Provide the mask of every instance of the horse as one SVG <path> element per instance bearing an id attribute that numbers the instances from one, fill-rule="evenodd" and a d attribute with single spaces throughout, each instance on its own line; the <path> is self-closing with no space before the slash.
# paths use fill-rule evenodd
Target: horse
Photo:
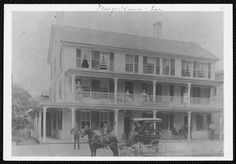
<path id="1" fill-rule="evenodd" d="M 88 135 L 88 137 L 89 141 L 88 141 L 91 153 L 91 156 L 96 156 L 96 150 L 104 147 L 109 146 L 113 154 L 113 156 L 117 156 L 119 155 L 118 150 L 118 142 L 116 136 L 110 134 L 103 136 L 98 135 L 90 129 L 86 127 L 83 131 L 82 129 L 81 137 L 85 137 L 83 136 Z"/>

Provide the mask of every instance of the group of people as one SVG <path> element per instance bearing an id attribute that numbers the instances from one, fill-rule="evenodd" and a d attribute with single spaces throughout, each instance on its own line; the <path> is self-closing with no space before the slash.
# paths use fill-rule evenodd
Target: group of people
<path id="1" fill-rule="evenodd" d="M 77 145 L 77 149 L 80 149 L 80 138 L 81 130 L 79 124 L 77 123 L 71 131 L 71 135 L 73 135 L 74 139 L 74 149 L 76 149 L 76 145 Z M 104 123 L 103 127 L 100 129 L 99 130 L 103 137 L 104 136 L 110 134 L 111 130 L 109 127 L 110 126 L 106 123 Z M 88 128 L 87 124 L 85 127 L 86 128 Z"/>

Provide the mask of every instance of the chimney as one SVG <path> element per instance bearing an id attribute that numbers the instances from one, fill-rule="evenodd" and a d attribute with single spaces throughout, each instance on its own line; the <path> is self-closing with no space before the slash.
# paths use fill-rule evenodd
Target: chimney
<path id="1" fill-rule="evenodd" d="M 153 37 L 159 39 L 163 38 L 162 37 L 162 23 L 160 22 L 155 22 L 157 23 L 153 24 Z"/>

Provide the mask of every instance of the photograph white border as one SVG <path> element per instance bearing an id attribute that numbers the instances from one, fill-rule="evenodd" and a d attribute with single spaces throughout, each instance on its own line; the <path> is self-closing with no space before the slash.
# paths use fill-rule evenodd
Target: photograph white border
<path id="1" fill-rule="evenodd" d="M 104 8 L 103 9 L 97 4 L 90 5 L 84 4 L 79 5 L 59 4 L 33 4 L 21 5 L 5 4 L 4 7 L 4 102 L 4 114 L 3 118 L 4 124 L 3 139 L 3 154 L 4 160 L 33 160 L 38 161 L 38 160 L 74 161 L 74 160 L 85 161 L 91 160 L 92 161 L 110 161 L 114 160 L 125 161 L 141 161 L 143 160 L 157 161 L 169 160 L 167 161 L 188 160 L 233 160 L 233 87 L 233 51 L 232 47 L 233 43 L 232 34 L 232 4 L 111 4 L 103 4 Z M 102 11 L 100 12 L 108 11 L 112 12 L 141 11 L 143 12 L 148 11 L 158 12 L 175 11 L 218 11 L 224 13 L 224 110 L 224 121 L 224 157 L 121 157 L 88 157 L 80 156 L 76 157 L 72 156 L 62 157 L 54 156 L 50 157 L 46 156 L 34 156 L 26 157 L 12 156 L 11 116 L 12 90 L 11 86 L 12 82 L 12 11 Z"/>

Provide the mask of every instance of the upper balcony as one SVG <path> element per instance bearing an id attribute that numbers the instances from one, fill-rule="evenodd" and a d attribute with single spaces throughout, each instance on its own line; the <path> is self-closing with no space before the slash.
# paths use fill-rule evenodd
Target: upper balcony
<path id="1" fill-rule="evenodd" d="M 118 93 L 100 92 L 82 91 L 80 92 L 76 92 L 74 96 L 73 101 L 74 102 L 85 104 L 95 104 L 112 105 L 114 104 L 126 106 L 130 106 L 130 105 L 142 107 L 148 107 L 175 108 L 185 107 L 194 108 L 209 108 L 218 109 L 223 107 L 223 102 L 219 99 L 213 98 L 191 97 L 190 96 L 190 101 L 188 105 L 188 98 L 183 97 L 179 96 L 171 96 L 157 95 L 154 97 L 153 95 L 141 94 L 134 94 Z"/>

